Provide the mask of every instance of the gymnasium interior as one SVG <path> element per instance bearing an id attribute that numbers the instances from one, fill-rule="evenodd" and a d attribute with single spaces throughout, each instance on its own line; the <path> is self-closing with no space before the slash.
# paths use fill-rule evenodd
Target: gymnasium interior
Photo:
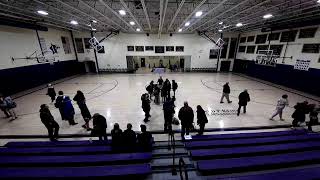
<path id="1" fill-rule="evenodd" d="M 256 180 L 309 180 L 320 179 L 320 124 L 318 120 L 320 109 L 320 0 L 0 0 L 0 148 L 0 179 L 64 179 L 130 179 L 153 180 Z M 158 87 L 160 77 L 177 83 L 177 90 L 169 89 L 169 100 L 174 103 L 170 124 L 170 131 L 166 129 L 165 105 L 167 101 L 160 97 L 160 102 L 156 103 L 156 95 L 147 91 L 151 81 Z M 134 147 L 128 149 L 124 135 L 116 147 L 113 133 L 116 126 L 125 131 L 130 122 L 132 129 L 135 133 Z M 184 134 L 180 111 L 187 103 L 194 115 L 189 134 Z M 63 91 L 62 98 L 69 97 L 68 104 L 72 109 L 72 122 L 66 120 L 57 104 L 58 91 Z M 56 122 L 55 128 L 60 134 L 51 139 L 50 130 L 42 119 L 43 107 L 50 116 L 50 124 Z M 106 124 L 103 129 L 105 136 L 103 140 L 93 131 L 96 126 L 95 119 L 98 115 L 105 118 Z M 139 147 L 139 139 L 142 135 L 144 126 L 151 136 L 147 150 Z M 87 120 L 76 98 L 77 91 L 81 91 L 85 98 L 84 102 L 90 115 Z M 200 132 L 198 105 L 203 109 L 207 120 L 203 134 Z M 142 95 L 151 94 L 149 101 L 149 118 L 146 112 Z M 245 105 L 241 105 L 240 95 L 245 92 L 251 95 Z M 298 119 L 299 104 L 308 107 Z M 50 100 L 48 88 L 54 88 L 56 95 Z M 225 92 L 226 82 L 230 88 Z M 231 99 L 226 101 L 224 95 Z"/>

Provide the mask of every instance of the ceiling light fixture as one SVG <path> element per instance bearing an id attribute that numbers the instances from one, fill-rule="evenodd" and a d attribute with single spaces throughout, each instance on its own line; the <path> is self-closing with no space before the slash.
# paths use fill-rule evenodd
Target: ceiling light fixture
<path id="1" fill-rule="evenodd" d="M 135 25 L 135 22 L 133 21 L 128 22 L 131 24 L 129 25 L 133 25 L 131 26 Z"/>
<path id="2" fill-rule="evenodd" d="M 96 20 L 92 20 L 93 23 L 97 23 L 97 21 Z"/>
<path id="3" fill-rule="evenodd" d="M 236 27 L 240 27 L 244 25 L 242 23 L 238 23 L 237 22 Z"/>
<path id="4" fill-rule="evenodd" d="M 48 15 L 48 12 L 42 10 L 38 10 L 37 13 L 43 15 Z"/>
<path id="5" fill-rule="evenodd" d="M 223 23 L 224 22 L 219 22 L 219 25 L 222 25 Z"/>
<path id="6" fill-rule="evenodd" d="M 222 32 L 224 30 L 219 29 L 218 32 Z"/>
<path id="7" fill-rule="evenodd" d="M 320 0 L 318 0 L 317 3 L 320 3 Z"/>
<path id="8" fill-rule="evenodd" d="M 92 28 L 92 31 L 96 31 L 98 29 Z"/>
<path id="9" fill-rule="evenodd" d="M 78 25 L 78 22 L 74 20 L 70 21 L 70 23 L 74 25 Z"/>
<path id="10" fill-rule="evenodd" d="M 141 31 L 140 28 L 137 28 L 136 31 L 139 32 Z"/>
<path id="11" fill-rule="evenodd" d="M 185 25 L 186 27 L 190 25 L 190 22 L 186 22 Z"/>
<path id="12" fill-rule="evenodd" d="M 267 14 L 263 16 L 264 19 L 268 19 L 273 17 L 273 15 L 271 14 Z"/>
<path id="13" fill-rule="evenodd" d="M 204 13 L 201 11 L 197 11 L 199 12 L 196 12 L 195 16 L 198 17 L 199 17 Z"/>
<path id="14" fill-rule="evenodd" d="M 119 10 L 119 14 L 123 16 L 127 14 L 126 13 L 125 10 Z"/>
<path id="15" fill-rule="evenodd" d="M 178 32 L 182 32 L 182 31 L 181 27 L 178 31 Z"/>

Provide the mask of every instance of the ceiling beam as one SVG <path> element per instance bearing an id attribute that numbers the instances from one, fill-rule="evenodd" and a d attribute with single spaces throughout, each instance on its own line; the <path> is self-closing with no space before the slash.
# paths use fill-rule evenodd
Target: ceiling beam
<path id="1" fill-rule="evenodd" d="M 150 21 L 146 7 L 145 2 L 144 0 L 140 0 L 140 1 L 142 5 L 146 20 L 150 31 L 152 30 L 151 24 Z"/>
<path id="2" fill-rule="evenodd" d="M 127 5 L 124 1 L 125 0 L 120 0 L 120 1 L 122 5 L 126 10 L 131 17 L 140 29 L 143 31 L 143 28 L 139 22 L 133 14 Z"/>
<path id="3" fill-rule="evenodd" d="M 169 0 L 165 0 L 165 4 L 164 9 L 162 20 L 161 27 L 159 32 L 159 36 L 161 37 L 162 29 L 163 29 L 163 25 L 165 21 L 166 12 L 168 3 Z"/>
<path id="4" fill-rule="evenodd" d="M 170 23 L 167 29 L 167 33 L 169 31 L 175 20 L 181 9 L 184 4 L 185 0 L 182 0 L 179 5 Z"/>
<path id="5" fill-rule="evenodd" d="M 199 10 L 202 5 L 206 2 L 206 0 L 202 0 L 196 7 L 183 21 L 179 26 L 178 28 L 179 28 L 183 27 L 185 23 L 189 20 L 192 15 Z"/>
<path id="6" fill-rule="evenodd" d="M 163 1 L 165 0 L 160 0 L 160 10 L 159 8 L 160 14 L 159 13 L 160 17 L 159 20 L 158 33 L 158 38 L 160 38 L 160 32 L 162 21 L 163 6 Z"/>

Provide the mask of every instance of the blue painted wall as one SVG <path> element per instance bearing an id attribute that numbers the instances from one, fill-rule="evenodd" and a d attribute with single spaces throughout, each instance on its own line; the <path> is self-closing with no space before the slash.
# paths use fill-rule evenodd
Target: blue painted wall
<path id="1" fill-rule="evenodd" d="M 63 78 L 73 75 L 86 72 L 85 71 L 83 64 L 75 60 L 68 61 L 63 61 L 53 64 L 55 65 L 50 65 L 49 63 L 20 67 L 0 70 L 1 84 L 0 88 L 0 92 L 4 94 L 9 95 L 41 85 Z"/>
<path id="2" fill-rule="evenodd" d="M 234 65 L 233 71 L 264 80 L 291 88 L 305 92 L 319 96 L 320 96 L 320 69 L 311 68 L 307 71 L 295 70 L 292 65 L 287 65 L 279 64 L 275 67 L 266 66 L 262 65 L 257 65 L 252 61 L 236 59 Z"/>

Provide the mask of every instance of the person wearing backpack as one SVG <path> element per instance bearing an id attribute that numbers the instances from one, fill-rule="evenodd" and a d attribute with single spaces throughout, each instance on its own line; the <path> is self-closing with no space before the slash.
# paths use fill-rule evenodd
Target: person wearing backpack
<path id="1" fill-rule="evenodd" d="M 6 111 L 10 114 L 11 118 L 11 121 L 15 120 L 17 117 L 15 110 L 16 106 L 17 106 L 15 102 L 14 102 L 10 96 L 5 97 L 5 99 L 2 95 L 0 98 L 1 103 L 2 101 L 1 108 L 2 106 L 5 110 Z"/>

